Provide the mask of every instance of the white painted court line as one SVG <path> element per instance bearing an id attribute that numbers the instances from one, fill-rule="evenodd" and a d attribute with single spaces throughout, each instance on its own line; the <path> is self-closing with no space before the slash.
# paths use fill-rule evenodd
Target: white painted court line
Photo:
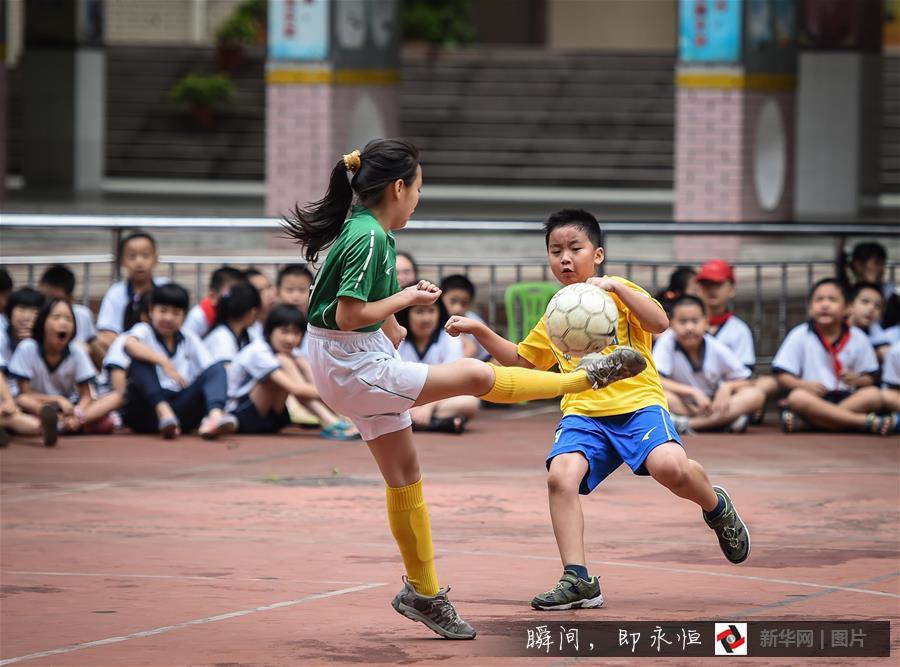
<path id="1" fill-rule="evenodd" d="M 639 569 L 644 569 L 683 574 L 729 578 L 790 585 L 856 593 L 883 597 L 900 598 L 899 594 L 845 586 L 820 584 L 794 580 L 713 571 L 671 567 L 613 561 L 591 560 L 590 565 L 594 564 Z M 558 557 L 471 550 L 458 550 L 442 547 L 442 553 L 453 553 L 462 555 L 489 556 L 505 558 L 519 558 L 533 560 L 559 561 Z M 900 572 L 894 572 L 893 576 L 900 577 Z"/>
<path id="2" fill-rule="evenodd" d="M 224 576 L 220 577 L 199 575 L 164 575 L 125 573 L 101 573 L 36 571 L 9 570 L 0 572 L 3 575 L 40 576 L 65 577 L 75 577 L 127 579 L 176 580 L 194 580 L 220 582 L 252 581 L 274 583 L 313 583 L 335 585 L 361 585 L 365 582 L 338 580 L 325 580 L 287 579 L 271 577 L 232 577 Z"/>
<path id="3" fill-rule="evenodd" d="M 315 594 L 292 600 L 284 601 L 252 608 L 188 621 L 181 623 L 128 634 L 69 646 L 0 660 L 0 667 L 29 660 L 63 654 L 84 649 L 108 645 L 135 639 L 153 636 L 197 625 L 202 625 L 244 616 L 255 613 L 288 607 L 313 601 L 375 588 L 386 585 L 382 583 L 371 583 L 363 585 L 320 594 Z"/>

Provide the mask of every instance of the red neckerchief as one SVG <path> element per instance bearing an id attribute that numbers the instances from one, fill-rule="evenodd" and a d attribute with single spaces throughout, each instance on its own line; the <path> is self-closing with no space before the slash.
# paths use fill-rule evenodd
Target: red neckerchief
<path id="1" fill-rule="evenodd" d="M 844 321 L 842 324 L 842 330 L 836 342 L 832 344 L 826 337 L 819 328 L 817 324 L 813 323 L 813 328 L 822 345 L 831 358 L 835 375 L 839 381 L 842 369 L 842 365 L 838 357 L 838 355 L 848 342 L 851 334 L 850 329 Z"/>
<path id="2" fill-rule="evenodd" d="M 731 311 L 727 311 L 722 314 L 708 317 L 708 322 L 710 326 L 717 327 L 721 327 L 732 315 Z"/>
<path id="3" fill-rule="evenodd" d="M 216 308 L 209 297 L 206 297 L 200 301 L 199 305 L 208 324 L 211 326 L 216 322 Z"/>

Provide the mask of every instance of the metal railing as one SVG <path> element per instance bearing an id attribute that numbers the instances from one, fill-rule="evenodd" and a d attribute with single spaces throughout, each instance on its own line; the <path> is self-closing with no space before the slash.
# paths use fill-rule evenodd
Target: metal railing
<path id="1" fill-rule="evenodd" d="M 222 233 L 230 229 L 277 231 L 280 225 L 276 219 L 234 218 L 176 218 L 137 216 L 78 216 L 3 214 L 0 229 L 86 229 L 109 233 L 113 252 L 107 254 L 1 257 L 4 265 L 23 268 L 27 283 L 34 284 L 39 267 L 59 262 L 70 265 L 80 277 L 80 300 L 89 305 L 93 294 L 101 293 L 118 275 L 115 253 L 123 231 L 134 229 L 214 229 Z M 774 353 L 774 345 L 785 336 L 789 327 L 805 318 L 805 296 L 816 279 L 833 274 L 833 258 L 810 260 L 734 261 L 738 288 L 735 311 L 751 325 L 761 358 Z M 787 223 L 755 223 L 607 222 L 603 223 L 606 246 L 612 245 L 620 254 L 619 238 L 634 235 L 664 235 L 683 234 L 803 237 L 832 238 L 836 250 L 841 250 L 849 237 L 900 238 L 900 226 L 883 223 L 839 224 Z M 454 272 L 467 274 L 479 290 L 476 304 L 492 328 L 502 330 L 506 322 L 501 323 L 503 292 L 508 285 L 525 280 L 553 280 L 545 256 L 490 259 L 470 257 L 448 258 L 416 258 L 423 277 L 438 281 Z M 261 270 L 269 269 L 270 277 L 283 265 L 296 261 L 296 257 L 266 255 L 206 256 L 162 254 L 160 274 L 191 287 L 195 300 L 204 294 L 210 267 L 226 263 L 240 267 L 253 266 Z M 623 276 L 656 293 L 667 284 L 669 270 L 690 262 L 667 260 L 623 259 L 607 260 L 602 268 L 605 273 Z M 541 232 L 540 222 L 442 221 L 410 221 L 408 232 L 432 232 L 534 234 Z M 888 264 L 887 277 L 896 284 L 898 261 Z"/>

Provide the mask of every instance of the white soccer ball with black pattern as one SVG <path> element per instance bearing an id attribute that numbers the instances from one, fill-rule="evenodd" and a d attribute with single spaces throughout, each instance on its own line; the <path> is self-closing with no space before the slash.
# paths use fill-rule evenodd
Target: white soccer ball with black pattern
<path id="1" fill-rule="evenodd" d="M 548 304 L 544 317 L 545 326 L 551 342 L 563 353 L 572 357 L 582 357 L 590 353 L 601 351 L 613 342 L 616 336 L 618 317 L 618 310 L 612 298 L 605 290 L 587 283 L 575 283 L 565 287 L 555 294 Z"/>

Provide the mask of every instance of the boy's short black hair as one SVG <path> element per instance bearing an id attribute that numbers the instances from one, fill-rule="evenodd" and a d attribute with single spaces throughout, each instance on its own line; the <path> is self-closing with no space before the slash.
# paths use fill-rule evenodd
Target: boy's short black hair
<path id="1" fill-rule="evenodd" d="M 563 209 L 550 215 L 543 226 L 543 230 L 545 234 L 545 244 L 549 249 L 549 237 L 555 229 L 566 226 L 573 226 L 583 231 L 595 248 L 602 247 L 602 230 L 596 218 L 590 213 L 582 209 Z"/>
<path id="2" fill-rule="evenodd" d="M 881 286 L 875 283 L 867 282 L 858 282 L 853 285 L 848 294 L 848 301 L 853 302 L 863 290 L 869 289 L 878 293 L 884 303 L 884 298 Z"/>
<path id="3" fill-rule="evenodd" d="M 70 341 L 74 339 L 77 334 L 77 323 L 72 306 L 67 300 L 56 298 L 47 301 L 41 308 L 35 321 L 32 329 L 31 336 L 40 347 L 43 347 L 45 334 L 45 326 L 50 313 L 57 304 L 62 303 L 68 308 L 73 322 L 73 333 Z"/>
<path id="4" fill-rule="evenodd" d="M 0 292 L 10 292 L 13 288 L 14 284 L 11 277 L 9 273 L 4 267 L 0 267 Z"/>
<path id="5" fill-rule="evenodd" d="M 239 282 L 245 280 L 245 272 L 230 266 L 223 265 L 212 272 L 209 283 L 209 289 L 218 293 L 221 291 L 226 282 Z"/>
<path id="6" fill-rule="evenodd" d="M 130 242 L 137 239 L 148 239 L 152 246 L 155 253 L 157 248 L 155 238 L 148 233 L 140 230 L 131 232 L 120 241 L 118 251 L 118 260 L 121 262 L 125 247 Z"/>
<path id="7" fill-rule="evenodd" d="M 676 307 L 687 305 L 694 305 L 700 308 L 701 312 L 706 316 L 706 307 L 702 300 L 697 297 L 690 295 L 682 295 L 672 301 L 670 308 L 670 312 L 674 314 Z"/>
<path id="8" fill-rule="evenodd" d="M 287 276 L 303 276 L 308 277 L 311 283 L 314 282 L 314 276 L 305 264 L 294 263 L 292 264 L 288 264 L 278 271 L 276 281 L 276 287 L 280 288 L 283 280 Z"/>
<path id="9" fill-rule="evenodd" d="M 462 274 L 455 274 L 446 277 L 441 281 L 440 288 L 443 292 L 456 289 L 462 290 L 468 293 L 473 299 L 475 296 L 475 286 L 468 278 L 468 277 Z"/>
<path id="10" fill-rule="evenodd" d="M 189 294 L 185 288 L 175 283 L 168 283 L 153 288 L 150 299 L 150 309 L 154 306 L 163 305 L 181 309 L 187 312 L 190 304 Z"/>
<path id="11" fill-rule="evenodd" d="M 811 288 L 808 295 L 808 302 L 811 302 L 814 294 L 819 288 L 825 285 L 834 285 L 840 292 L 845 302 L 848 301 L 848 295 L 846 287 L 841 281 L 834 277 L 829 277 L 818 280 Z"/>
<path id="12" fill-rule="evenodd" d="M 54 264 L 46 269 L 39 280 L 39 284 L 62 289 L 70 297 L 74 292 L 76 281 L 76 276 L 67 266 L 60 264 Z"/>
<path id="13" fill-rule="evenodd" d="M 305 334 L 307 326 L 307 317 L 295 306 L 287 304 L 279 304 L 272 309 L 267 318 L 264 325 L 264 338 L 269 341 L 272 333 L 276 328 L 283 327 L 292 327 L 296 328 Z"/>
<path id="14" fill-rule="evenodd" d="M 216 323 L 223 324 L 243 318 L 255 308 L 260 308 L 261 300 L 259 291 L 244 279 L 230 286 L 221 293 L 219 301 L 216 307 Z"/>
<path id="15" fill-rule="evenodd" d="M 23 287 L 11 293 L 6 306 L 6 315 L 10 320 L 13 309 L 17 307 L 22 307 L 39 309 L 45 304 L 45 297 L 36 289 L 29 287 Z"/>
<path id="16" fill-rule="evenodd" d="M 251 267 L 243 271 L 243 274 L 246 279 L 257 276 L 261 275 L 265 277 L 263 273 L 254 267 Z"/>

